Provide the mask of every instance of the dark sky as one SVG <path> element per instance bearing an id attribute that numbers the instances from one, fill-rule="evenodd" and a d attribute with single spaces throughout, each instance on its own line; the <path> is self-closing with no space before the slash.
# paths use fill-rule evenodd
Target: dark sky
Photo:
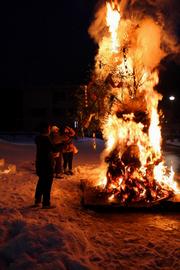
<path id="1" fill-rule="evenodd" d="M 19 112 L 18 108 L 21 108 L 21 96 L 22 90 L 46 87 L 59 86 L 66 83 L 81 84 L 89 81 L 90 69 L 93 68 L 94 57 L 97 50 L 97 46 L 90 37 L 88 33 L 88 28 L 94 16 L 97 0 L 61 0 L 56 4 L 52 1 L 44 2 L 33 4 L 29 1 L 24 1 L 24 5 L 18 6 L 16 1 L 5 2 L 0 8 L 0 88 L 1 92 L 0 111 L 0 117 L 1 127 L 3 127 L 3 121 L 8 126 L 10 119 L 12 123 L 12 114 L 15 118 Z M 161 62 L 159 90 L 164 96 L 163 102 L 166 109 L 169 107 L 168 95 L 173 94 L 177 97 L 176 101 L 177 115 L 179 115 L 179 109 L 180 99 L 179 95 L 180 85 L 180 64 L 173 60 L 167 59 Z M 8 89 L 13 91 L 4 91 Z M 179 31 L 178 26 L 176 31 Z M 8 120 L 5 119 L 5 114 Z"/>
<path id="2" fill-rule="evenodd" d="M 93 65 L 94 57 L 97 47 L 90 38 L 88 32 L 88 28 L 93 18 L 95 11 L 95 6 L 98 0 L 60 0 L 58 4 L 48 1 L 48 4 L 29 4 L 29 1 L 23 1 L 26 3 L 18 8 L 17 3 L 1 7 L 0 22 L 0 88 L 21 88 L 54 85 L 58 85 L 64 83 L 82 83 L 88 81 L 88 73 Z M 179 78 L 179 66 L 172 61 L 163 63 L 161 82 L 162 87 L 169 89 L 169 85 L 173 80 L 173 86 L 170 91 L 178 91 L 180 85 Z"/>
<path id="3" fill-rule="evenodd" d="M 13 5 L 1 8 L 1 19 L 0 31 L 1 35 L 0 50 L 0 87 L 18 87 L 23 88 L 27 86 L 58 84 L 65 82 L 81 82 L 87 75 L 88 70 L 93 60 L 96 46 L 90 38 L 88 34 L 88 27 L 92 19 L 94 11 L 95 0 L 88 1 L 82 0 L 73 1 L 64 0 L 60 0 L 58 5 L 48 1 L 48 4 L 25 4 L 20 7 Z"/>

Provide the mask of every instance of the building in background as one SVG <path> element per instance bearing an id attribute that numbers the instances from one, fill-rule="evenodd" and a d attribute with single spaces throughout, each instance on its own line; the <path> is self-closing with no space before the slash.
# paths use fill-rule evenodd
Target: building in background
<path id="1" fill-rule="evenodd" d="M 3 93 L 1 97 L 0 104 L 0 131 L 36 131 L 39 125 L 43 121 L 49 121 L 53 123 L 60 124 L 67 124 L 73 125 L 75 120 L 76 108 L 75 93 L 78 86 L 76 85 L 60 85 L 62 86 L 35 88 L 35 87 L 22 90 L 7 89 Z"/>

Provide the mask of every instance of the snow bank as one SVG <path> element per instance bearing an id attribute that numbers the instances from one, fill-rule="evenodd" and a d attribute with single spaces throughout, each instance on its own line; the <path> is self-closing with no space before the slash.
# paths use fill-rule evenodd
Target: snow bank
<path id="1" fill-rule="evenodd" d="M 81 192 L 79 187 L 81 178 L 90 177 L 100 163 L 100 153 L 103 149 L 104 145 L 101 140 L 97 140 L 97 146 L 96 151 L 92 146 L 92 139 L 74 141 L 79 149 L 79 153 L 74 158 L 74 165 L 75 175 L 71 176 L 66 176 L 61 180 L 54 180 L 52 191 L 52 203 L 56 204 L 56 209 L 46 210 L 39 208 L 32 208 L 35 187 L 37 179 L 34 170 L 34 164 L 35 148 L 33 144 L 29 145 L 24 145 L 13 144 L 5 142 L 0 144 L 1 154 L 0 158 L 4 158 L 6 166 L 10 163 L 15 165 L 17 169 L 13 174 L 0 174 L 0 181 L 0 267 L 1 270 L 33 270 L 90 270 L 94 269 L 151 270 L 161 269 L 166 270 L 180 270 L 179 255 L 179 217 L 177 213 L 170 213 L 166 214 L 156 213 L 102 213 L 89 210 L 83 208 L 80 202 Z"/>

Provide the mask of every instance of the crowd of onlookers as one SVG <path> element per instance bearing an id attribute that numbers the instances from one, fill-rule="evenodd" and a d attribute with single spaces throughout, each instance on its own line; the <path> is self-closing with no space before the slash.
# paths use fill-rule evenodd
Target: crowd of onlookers
<path id="1" fill-rule="evenodd" d="M 72 175 L 73 173 L 73 156 L 79 151 L 76 147 L 73 142 L 73 138 L 75 135 L 75 131 L 71 127 L 67 126 L 61 130 L 59 126 L 52 126 L 47 123 L 43 123 L 40 127 L 40 134 L 35 137 L 36 149 L 36 160 L 35 164 L 36 168 L 36 173 L 39 177 L 36 188 L 35 195 L 35 202 L 34 206 L 37 207 L 42 203 L 42 208 L 52 208 L 50 197 L 51 189 L 54 177 L 57 178 L 62 178 L 63 174 Z"/>

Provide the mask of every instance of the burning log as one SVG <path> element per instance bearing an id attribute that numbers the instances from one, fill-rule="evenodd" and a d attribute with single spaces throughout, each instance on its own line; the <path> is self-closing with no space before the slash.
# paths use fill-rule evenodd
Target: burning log
<path id="1" fill-rule="evenodd" d="M 109 164 L 106 175 L 107 179 L 106 189 L 107 193 L 111 199 L 113 198 L 121 204 L 125 204 L 137 202 L 150 203 L 160 199 L 169 198 L 174 194 L 172 190 L 166 185 L 162 186 L 154 179 L 154 173 L 153 175 L 154 166 L 160 163 L 161 159 L 157 160 L 155 164 L 149 164 L 146 169 L 146 175 L 141 170 L 140 153 L 138 145 L 131 145 L 123 152 L 121 159 L 119 156 L 119 152 L 116 148 L 107 158 L 106 156 L 105 161 Z"/>
<path id="2" fill-rule="evenodd" d="M 163 212 L 174 211 L 179 212 L 180 208 L 180 199 L 178 196 L 172 195 L 166 196 L 159 199 L 148 202 L 148 203 L 142 200 L 134 201 L 120 201 L 120 198 L 119 198 L 115 196 L 111 196 L 111 200 L 109 196 L 109 195 L 106 190 L 96 186 L 89 185 L 87 179 L 82 179 L 81 182 L 81 205 L 84 207 L 89 208 L 95 210 L 108 210 L 113 211 L 111 210 L 130 211 L 159 211 Z M 128 198 L 128 195 L 129 194 L 125 193 L 121 196 L 124 196 L 124 199 Z"/>
<path id="3" fill-rule="evenodd" d="M 127 147 L 127 148 L 123 154 L 121 158 L 123 163 L 126 165 L 130 165 L 128 166 L 130 167 L 132 172 L 137 168 L 140 168 L 141 164 L 140 159 L 140 154 L 139 147 L 136 145 L 131 145 Z"/>
<path id="4" fill-rule="evenodd" d="M 107 171 L 107 175 L 112 175 L 113 179 L 114 178 L 118 176 L 124 175 L 125 170 L 124 169 L 124 165 L 122 161 L 121 160 L 118 155 L 118 151 L 116 150 L 112 152 L 109 156 L 105 158 L 105 160 L 109 165 Z"/>

